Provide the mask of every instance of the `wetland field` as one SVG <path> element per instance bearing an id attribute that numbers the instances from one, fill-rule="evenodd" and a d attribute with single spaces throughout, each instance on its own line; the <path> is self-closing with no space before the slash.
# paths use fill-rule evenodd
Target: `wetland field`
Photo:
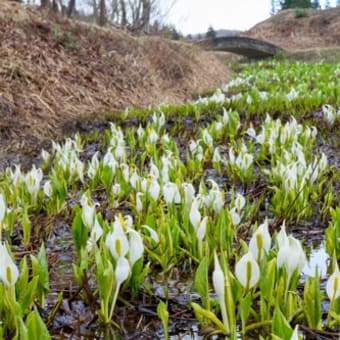
<path id="1" fill-rule="evenodd" d="M 129 108 L 120 113 L 108 113 L 103 120 L 87 119 L 69 126 L 64 141 L 51 141 L 39 154 L 20 163 L 17 158 L 9 159 L 0 170 L 0 286 L 0 338 L 9 339 L 297 339 L 340 339 L 340 64 L 288 62 L 274 60 L 229 65 L 234 74 L 230 82 L 182 106 L 162 105 L 145 110 Z"/>

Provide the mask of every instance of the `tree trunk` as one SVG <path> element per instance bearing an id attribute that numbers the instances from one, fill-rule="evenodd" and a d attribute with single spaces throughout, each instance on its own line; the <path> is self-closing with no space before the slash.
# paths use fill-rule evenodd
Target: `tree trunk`
<path id="1" fill-rule="evenodd" d="M 70 17 L 74 15 L 75 10 L 76 0 L 69 0 L 69 1 L 66 13 L 68 17 Z"/>
<path id="2" fill-rule="evenodd" d="M 48 8 L 49 6 L 49 0 L 41 0 L 41 7 L 44 8 Z"/>
<path id="3" fill-rule="evenodd" d="M 99 24 L 100 26 L 104 26 L 106 22 L 106 9 L 105 0 L 100 0 L 100 9 Z"/>
<path id="4" fill-rule="evenodd" d="M 150 0 L 142 0 L 143 9 L 142 14 L 142 31 L 143 29 L 144 33 L 149 34 L 150 32 L 150 24 L 151 8 L 151 4 Z"/>
<path id="5" fill-rule="evenodd" d="M 120 1 L 121 13 L 121 26 L 126 26 L 127 24 L 127 18 L 125 2 L 126 1 L 122 0 Z"/>
<path id="6" fill-rule="evenodd" d="M 94 22 L 97 23 L 98 17 L 98 11 L 97 2 L 96 0 L 92 0 L 93 12 Z"/>
<path id="7" fill-rule="evenodd" d="M 111 0 L 111 11 L 110 20 L 113 22 L 117 22 L 117 18 L 119 17 L 119 12 L 118 7 L 117 0 Z"/>
<path id="8" fill-rule="evenodd" d="M 52 8 L 53 12 L 58 13 L 59 11 L 58 7 L 57 0 L 52 0 Z"/>

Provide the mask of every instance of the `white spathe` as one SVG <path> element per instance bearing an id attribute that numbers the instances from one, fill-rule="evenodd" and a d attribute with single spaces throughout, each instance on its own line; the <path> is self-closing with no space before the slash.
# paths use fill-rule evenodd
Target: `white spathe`
<path id="1" fill-rule="evenodd" d="M 141 236 L 140 233 L 132 229 L 129 229 L 129 258 L 131 267 L 133 266 L 135 262 L 139 260 L 143 255 L 144 249 L 143 241 Z"/>
<path id="2" fill-rule="evenodd" d="M 254 255 L 254 258 L 258 261 L 264 258 L 264 253 L 268 254 L 267 253 L 269 252 L 271 245 L 271 237 L 268 230 L 268 223 L 267 218 L 264 223 L 260 225 L 256 231 L 254 233 L 249 243 L 249 248 L 250 252 Z"/>
<path id="3" fill-rule="evenodd" d="M 27 189 L 28 190 L 32 197 L 36 197 L 40 187 L 40 183 L 42 179 L 43 175 L 43 173 L 41 169 L 39 168 L 37 169 L 33 164 L 33 166 L 30 172 L 28 172 L 25 178 L 25 181 Z"/>
<path id="4" fill-rule="evenodd" d="M 160 242 L 159 241 L 159 237 L 156 231 L 149 226 L 147 225 L 142 225 L 142 227 L 148 230 L 150 234 L 150 236 L 155 242 L 156 243 Z"/>
<path id="5" fill-rule="evenodd" d="M 176 184 L 177 183 L 170 182 L 168 182 L 163 185 L 163 195 L 164 199 L 167 204 L 175 203 L 178 204 L 181 202 L 181 198 L 179 190 Z"/>
<path id="6" fill-rule="evenodd" d="M 115 274 L 116 282 L 117 287 L 118 287 L 127 279 L 129 275 L 131 270 L 129 262 L 125 257 L 120 257 L 117 262 L 115 270 Z"/>
<path id="7" fill-rule="evenodd" d="M 216 293 L 220 301 L 224 301 L 225 293 L 225 279 L 224 274 L 222 270 L 216 253 L 215 252 L 214 259 L 214 270 L 212 276 L 213 286 Z"/>
<path id="8" fill-rule="evenodd" d="M 306 262 L 306 256 L 304 251 L 302 248 L 300 241 L 294 238 L 291 234 L 284 243 L 279 249 L 277 256 L 277 264 L 278 268 L 285 266 L 289 279 L 296 269 L 300 273 L 304 266 Z"/>
<path id="9" fill-rule="evenodd" d="M 93 227 L 95 218 L 96 210 L 95 205 L 93 205 L 91 199 L 89 198 L 88 197 L 86 193 L 84 193 L 82 197 L 80 202 L 82 206 L 82 219 L 84 224 L 90 229 Z"/>
<path id="10" fill-rule="evenodd" d="M 244 288 L 251 288 L 255 286 L 259 280 L 260 276 L 260 271 L 259 266 L 256 261 L 252 253 L 249 251 L 247 254 L 243 255 L 241 259 L 236 263 L 235 270 L 235 274 L 237 278 L 241 284 Z"/>
<path id="11" fill-rule="evenodd" d="M 17 267 L 10 256 L 6 247 L 4 244 L 0 243 L 0 279 L 7 287 L 11 287 L 14 286 L 19 276 L 19 272 Z"/>
<path id="12" fill-rule="evenodd" d="M 326 291 L 328 296 L 330 300 L 337 299 L 340 295 L 340 273 L 339 268 L 337 263 L 334 271 L 330 277 L 329 278 L 326 285 Z"/>
<path id="13" fill-rule="evenodd" d="M 122 224 L 116 223 L 113 232 L 108 233 L 107 237 L 106 238 L 105 243 L 109 249 L 113 257 L 117 260 L 121 257 L 123 257 L 128 253 L 129 249 L 129 242 L 125 234 L 121 225 Z"/>
<path id="14" fill-rule="evenodd" d="M 244 196 L 242 194 L 238 193 L 237 192 L 236 197 L 234 203 L 234 205 L 238 212 L 240 212 L 244 207 L 246 202 Z"/>

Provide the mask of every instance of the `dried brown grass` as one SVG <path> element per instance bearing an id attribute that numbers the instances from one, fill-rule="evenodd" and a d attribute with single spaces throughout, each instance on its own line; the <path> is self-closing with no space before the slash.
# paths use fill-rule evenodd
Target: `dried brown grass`
<path id="1" fill-rule="evenodd" d="M 309 9 L 305 10 L 306 16 L 296 18 L 296 10 L 292 9 L 282 11 L 267 20 L 256 25 L 248 31 L 241 34 L 247 36 L 269 41 L 289 50 L 293 50 L 315 48 L 319 48 L 340 47 L 340 7 L 323 10 L 317 10 Z"/>
<path id="2" fill-rule="evenodd" d="M 28 144 L 33 145 L 39 144 L 42 140 L 56 136 L 67 122 L 81 119 L 82 117 L 91 115 L 99 119 L 101 114 L 110 111 L 120 111 L 129 106 L 142 108 L 161 103 L 183 103 L 191 99 L 192 94 L 209 90 L 228 80 L 230 76 L 224 62 L 212 53 L 202 51 L 191 45 L 150 37 L 137 38 L 112 27 L 104 29 L 91 25 L 55 17 L 50 13 L 16 3 L 0 0 L 0 144 L 3 150 Z"/>

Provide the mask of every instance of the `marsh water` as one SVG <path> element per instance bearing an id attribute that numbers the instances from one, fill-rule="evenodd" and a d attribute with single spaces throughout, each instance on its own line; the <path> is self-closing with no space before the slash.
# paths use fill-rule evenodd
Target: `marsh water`
<path id="1" fill-rule="evenodd" d="M 147 279 L 152 292 L 152 296 L 147 292 L 141 291 L 140 297 L 136 300 L 128 302 L 129 296 L 123 296 L 118 303 L 115 313 L 115 319 L 120 328 L 118 332 L 116 327 L 101 327 L 98 322 L 96 312 L 98 305 L 96 301 L 84 301 L 84 296 L 74 277 L 72 263 L 77 261 L 71 232 L 72 216 L 63 212 L 49 219 L 44 215 L 37 216 L 33 223 L 41 225 L 48 236 L 44 239 L 49 266 L 50 284 L 51 289 L 47 297 L 47 306 L 45 312 L 49 313 L 55 308 L 55 313 L 50 327 L 52 336 L 56 339 L 66 338 L 71 339 L 81 338 L 88 339 L 162 339 L 164 336 L 161 323 L 157 314 L 157 306 L 159 299 L 164 299 L 166 294 L 168 300 L 170 313 L 169 332 L 171 339 L 204 339 L 213 329 L 201 329 L 189 306 L 191 301 L 200 302 L 199 296 L 193 289 L 193 277 L 188 274 L 184 276 L 175 268 L 170 272 L 163 275 L 151 272 Z M 302 272 L 301 283 L 302 285 L 308 276 L 314 276 L 317 268 L 318 275 L 321 279 L 321 289 L 325 289 L 326 279 L 329 275 L 330 258 L 326 251 L 324 232 L 328 225 L 317 222 L 301 224 L 291 230 L 294 236 L 303 241 L 308 260 Z M 67 133 L 78 131 L 85 135 L 89 133 L 101 135 L 108 126 L 108 122 L 97 123 L 85 122 L 80 125 L 66 129 Z M 189 134 L 193 132 L 193 119 L 184 119 L 181 129 L 186 131 L 185 137 L 176 136 L 176 141 L 184 156 Z M 18 156 L 7 159 L 6 166 L 11 166 L 20 162 L 27 169 L 33 164 L 40 164 L 40 157 L 37 151 L 37 156 L 29 159 Z M 99 145 L 97 141 L 87 143 L 82 154 L 83 161 L 89 160 L 97 149 Z M 222 175 L 218 175 L 213 168 L 205 168 L 205 178 L 211 178 L 222 185 L 228 181 Z M 323 146 L 333 164 L 339 166 L 339 156 L 335 149 Z M 75 201 L 79 200 L 79 193 L 67 200 L 71 211 Z M 321 305 L 325 316 L 329 306 L 329 302 L 325 300 Z M 84 289 L 88 290 L 95 289 L 90 277 Z M 102 212 L 109 218 L 113 218 L 112 211 Z M 136 121 L 123 123 L 125 129 Z M 175 119 L 168 127 L 169 131 L 172 129 Z M 308 338 L 313 338 L 309 334 L 301 332 Z M 34 242 L 40 242 L 39 236 Z M 328 339 L 335 339 L 331 335 Z M 204 117 L 201 124 L 205 123 Z M 99 193 L 97 199 L 101 199 Z"/>

